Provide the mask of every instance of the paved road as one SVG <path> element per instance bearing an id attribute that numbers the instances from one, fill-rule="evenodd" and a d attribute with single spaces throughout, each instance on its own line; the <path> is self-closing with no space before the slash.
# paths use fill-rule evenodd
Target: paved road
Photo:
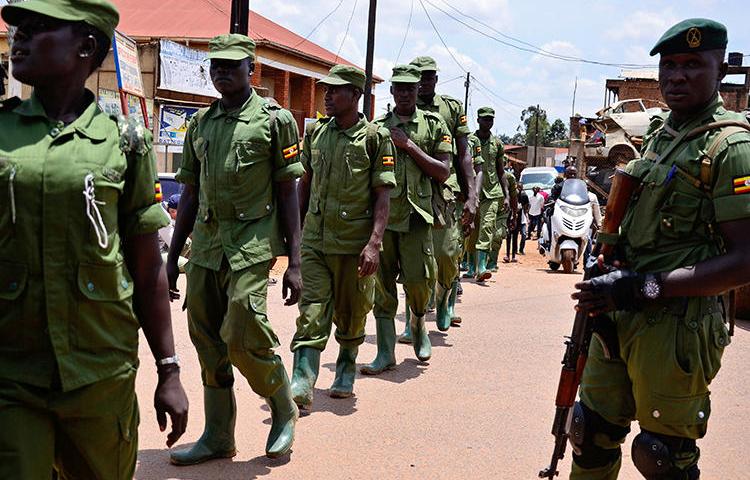
<path id="1" fill-rule="evenodd" d="M 445 335 L 432 326 L 433 357 L 428 364 L 417 362 L 409 345 L 397 346 L 398 368 L 379 377 L 357 377 L 355 398 L 333 401 L 325 392 L 333 379 L 337 349 L 333 340 L 324 353 L 313 412 L 300 420 L 294 450 L 289 458 L 273 461 L 262 456 L 270 421 L 268 409 L 238 373 L 235 388 L 238 401 L 237 439 L 239 454 L 232 460 L 220 460 L 193 467 L 169 466 L 164 434 L 159 432 L 151 404 L 155 377 L 145 340 L 141 345 L 143 363 L 137 385 L 141 406 L 140 449 L 136 479 L 189 479 L 532 479 L 548 461 L 552 445 L 550 431 L 563 336 L 569 333 L 573 314 L 569 293 L 578 276 L 548 273 L 531 243 L 526 250 L 530 253 L 517 264 L 501 265 L 501 272 L 484 286 L 466 282 L 459 311 L 465 322 Z M 750 460 L 744 449 L 750 427 L 750 386 L 744 366 L 750 364 L 750 324 L 741 324 L 725 355 L 723 368 L 713 386 L 713 412 L 708 438 L 701 440 L 703 479 L 746 479 Z M 174 303 L 172 311 L 177 347 L 184 363 L 182 376 L 191 404 L 191 420 L 180 446 L 196 441 L 203 429 L 202 396 L 197 358 L 188 338 L 185 315 Z M 288 346 L 293 334 L 297 309 L 282 306 L 280 286 L 273 286 L 269 298 L 270 318 L 283 345 L 279 351 L 290 372 L 292 359 Z M 359 364 L 368 362 L 376 355 L 374 321 L 368 323 L 366 343 L 360 349 Z M 630 461 L 628 441 L 621 479 L 640 479 Z M 562 472 L 569 471 L 569 455 L 562 464 Z M 397 319 L 397 328 L 403 328 L 403 315 Z"/>

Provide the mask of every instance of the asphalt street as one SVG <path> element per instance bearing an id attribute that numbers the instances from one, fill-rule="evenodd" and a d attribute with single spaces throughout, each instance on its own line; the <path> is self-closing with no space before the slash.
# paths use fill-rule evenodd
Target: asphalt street
<path id="1" fill-rule="evenodd" d="M 253 393 L 242 376 L 236 372 L 235 390 L 238 402 L 236 437 L 239 453 L 234 459 L 217 460 L 193 467 L 175 467 L 169 464 L 165 433 L 159 432 L 151 399 L 157 376 L 145 340 L 141 342 L 142 362 L 137 387 L 141 408 L 139 455 L 136 478 L 143 480 L 174 479 L 531 479 L 548 463 L 554 441 L 550 433 L 564 335 L 569 335 L 574 313 L 570 292 L 579 275 L 548 272 L 532 241 L 518 263 L 501 265 L 500 270 L 485 286 L 464 280 L 464 294 L 457 309 L 463 320 L 461 326 L 442 334 L 429 322 L 434 357 L 427 363 L 417 362 L 410 345 L 397 345 L 398 368 L 377 377 L 357 376 L 354 398 L 334 400 L 326 392 L 333 380 L 337 346 L 332 339 L 323 355 L 312 413 L 299 420 L 293 453 L 284 459 L 268 460 L 263 453 L 271 415 L 263 400 Z M 748 479 L 750 460 L 744 448 L 750 428 L 750 383 L 744 366 L 750 365 L 750 323 L 740 323 L 724 356 L 722 369 L 712 385 L 712 413 L 707 437 L 700 441 L 702 479 Z M 185 314 L 175 302 L 171 309 L 177 348 L 183 362 L 181 377 L 190 400 L 190 422 L 177 448 L 194 443 L 203 431 L 202 392 L 197 357 L 188 336 Z M 289 346 L 294 330 L 297 307 L 283 307 L 280 284 L 269 289 L 269 316 L 282 345 L 278 350 L 291 374 L 292 357 Z M 368 319 L 366 343 L 360 348 L 358 364 L 368 363 L 375 355 L 375 327 L 373 318 Z M 641 479 L 630 461 L 630 438 L 625 446 L 621 479 Z M 561 478 L 567 478 L 571 462 L 569 453 L 561 465 Z M 403 313 L 397 319 L 397 330 L 403 330 Z"/>

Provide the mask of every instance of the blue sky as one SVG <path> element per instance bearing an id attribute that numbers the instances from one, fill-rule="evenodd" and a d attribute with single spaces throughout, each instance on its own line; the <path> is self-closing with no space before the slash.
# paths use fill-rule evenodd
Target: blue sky
<path id="1" fill-rule="evenodd" d="M 590 115 L 603 106 L 605 79 L 619 77 L 621 68 L 561 61 L 505 46 L 478 33 L 452 19 L 457 18 L 488 34 L 506 41 L 498 32 L 558 54 L 617 64 L 656 65 L 656 59 L 648 56 L 648 51 L 665 30 L 678 21 L 689 17 L 708 17 L 724 23 L 729 29 L 729 51 L 740 51 L 750 55 L 750 2 L 746 0 L 647 0 L 589 2 L 482 0 L 421 0 L 456 60 L 446 51 L 429 22 L 419 0 L 413 0 L 412 18 L 406 41 L 398 61 L 405 64 L 417 55 L 430 55 L 436 58 L 441 69 L 439 91 L 464 100 L 463 76 L 468 69 L 479 81 L 470 93 L 470 118 L 473 126 L 477 107 L 488 105 L 496 108 L 496 131 L 511 134 L 515 132 L 522 108 L 537 103 L 548 112 L 549 117 L 567 120 L 571 113 L 573 89 L 578 76 L 576 111 Z M 368 0 L 344 0 L 339 9 L 309 38 L 325 47 L 360 65 L 364 65 Z M 375 73 L 384 78 L 389 77 L 407 30 L 412 0 L 379 0 L 378 5 L 378 21 L 376 29 Z M 304 36 L 338 4 L 340 0 L 250 0 L 252 9 Z M 390 98 L 387 83 L 376 88 L 378 114 L 382 112 Z M 490 29 L 451 10 L 450 5 L 486 24 Z M 354 11 L 348 34 L 344 35 L 348 20 Z M 437 10 L 436 6 L 451 13 L 452 18 Z"/>

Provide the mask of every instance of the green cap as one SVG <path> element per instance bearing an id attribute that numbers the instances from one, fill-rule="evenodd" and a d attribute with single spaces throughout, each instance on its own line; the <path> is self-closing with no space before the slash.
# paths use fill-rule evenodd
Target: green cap
<path id="1" fill-rule="evenodd" d="M 421 74 L 418 68 L 411 64 L 403 64 L 394 66 L 392 72 L 391 83 L 419 83 L 421 79 Z"/>
<path id="2" fill-rule="evenodd" d="M 665 32 L 650 52 L 651 57 L 657 54 L 665 55 L 721 49 L 725 49 L 728 42 L 727 31 L 725 25 L 709 19 L 695 18 L 681 21 Z"/>
<path id="3" fill-rule="evenodd" d="M 484 117 L 495 117 L 495 110 L 491 107 L 482 107 L 478 109 L 477 114 L 479 118 Z"/>
<path id="4" fill-rule="evenodd" d="M 359 89 L 364 91 L 365 85 L 365 72 L 355 67 L 347 65 L 335 65 L 329 71 L 328 76 L 318 81 L 317 83 L 328 85 L 351 85 Z"/>
<path id="5" fill-rule="evenodd" d="M 439 71 L 436 61 L 432 57 L 426 56 L 420 56 L 413 59 L 410 63 L 418 68 L 420 72 L 427 71 Z"/>
<path id="6" fill-rule="evenodd" d="M 3 19 L 8 25 L 16 26 L 31 12 L 66 21 L 77 22 L 84 22 L 94 27 L 112 39 L 115 29 L 119 22 L 119 12 L 113 4 L 105 0 L 27 0 L 16 4 L 4 6 L 0 12 Z"/>
<path id="7" fill-rule="evenodd" d="M 255 60 L 255 42 L 246 35 L 233 33 L 216 36 L 211 39 L 208 44 L 209 50 L 208 59 L 242 60 L 249 57 L 251 60 Z"/>

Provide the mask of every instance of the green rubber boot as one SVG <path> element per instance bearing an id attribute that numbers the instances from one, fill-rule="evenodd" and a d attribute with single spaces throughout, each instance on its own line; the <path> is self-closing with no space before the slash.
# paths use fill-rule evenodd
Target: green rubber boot
<path id="1" fill-rule="evenodd" d="M 220 458 L 230 458 L 236 455 L 234 432 L 236 417 L 236 402 L 232 388 L 217 388 L 204 386 L 204 405 L 205 425 L 203 434 L 191 448 L 170 452 L 170 462 L 175 465 L 182 466 L 199 464 L 208 460 Z"/>
<path id="2" fill-rule="evenodd" d="M 455 306 L 459 287 L 460 283 L 457 278 L 453 283 L 450 292 L 448 300 L 448 315 L 450 319 L 451 326 L 455 326 L 460 325 L 462 321 L 461 317 L 455 314 Z"/>
<path id="3" fill-rule="evenodd" d="M 336 372 L 334 381 L 329 391 L 329 395 L 334 398 L 350 398 L 353 394 L 353 389 L 356 373 L 356 359 L 358 351 L 358 346 L 350 347 L 340 346 L 339 353 L 336 363 Z"/>
<path id="4" fill-rule="evenodd" d="M 389 318 L 376 318 L 377 354 L 373 362 L 360 368 L 360 372 L 369 375 L 377 375 L 387 370 L 391 369 L 396 366 L 395 355 L 395 345 L 396 341 L 395 326 L 394 320 Z"/>
<path id="5" fill-rule="evenodd" d="M 290 452 L 293 444 L 295 433 L 295 425 L 299 416 L 298 408 L 293 398 L 290 384 L 284 372 L 284 382 L 272 396 L 266 399 L 266 401 L 271 411 L 272 423 L 266 446 L 266 456 L 269 458 L 278 458 Z"/>
<path id="6" fill-rule="evenodd" d="M 313 402 L 314 387 L 319 373 L 320 357 L 321 352 L 316 349 L 308 347 L 302 347 L 294 352 L 293 373 L 291 383 L 291 390 L 294 401 L 299 408 L 303 410 L 309 410 Z"/>
<path id="7" fill-rule="evenodd" d="M 483 282 L 492 277 L 492 273 L 486 269 L 486 266 L 488 255 L 486 251 L 477 250 L 477 271 L 476 282 Z"/>
<path id="8" fill-rule="evenodd" d="M 463 278 L 474 278 L 476 274 L 476 252 L 466 253 L 467 257 L 467 261 L 468 265 L 467 272 L 462 275 Z"/>
<path id="9" fill-rule="evenodd" d="M 412 342 L 411 332 L 410 325 L 410 320 L 411 316 L 410 309 L 407 302 L 406 306 L 405 317 L 405 324 L 404 331 L 398 338 L 398 343 L 411 344 Z"/>
<path id="10" fill-rule="evenodd" d="M 498 272 L 498 263 L 499 251 L 493 249 L 489 253 L 488 258 L 487 269 L 493 273 Z"/>
<path id="11" fill-rule="evenodd" d="M 451 313 L 449 310 L 449 297 L 451 293 L 451 290 L 446 289 L 438 283 L 436 286 L 435 292 L 437 308 L 436 313 L 436 324 L 439 331 L 444 332 L 450 328 L 451 320 Z"/>
<path id="12" fill-rule="evenodd" d="M 419 316 L 419 317 L 412 313 L 410 321 L 411 333 L 413 341 L 413 345 L 414 351 L 418 359 L 423 362 L 429 360 L 431 357 L 431 344 L 424 321 L 424 316 Z"/>
<path id="13" fill-rule="evenodd" d="M 437 283 L 436 283 L 431 290 L 431 293 L 427 308 L 427 313 L 430 313 L 435 312 L 436 308 L 436 287 Z"/>

